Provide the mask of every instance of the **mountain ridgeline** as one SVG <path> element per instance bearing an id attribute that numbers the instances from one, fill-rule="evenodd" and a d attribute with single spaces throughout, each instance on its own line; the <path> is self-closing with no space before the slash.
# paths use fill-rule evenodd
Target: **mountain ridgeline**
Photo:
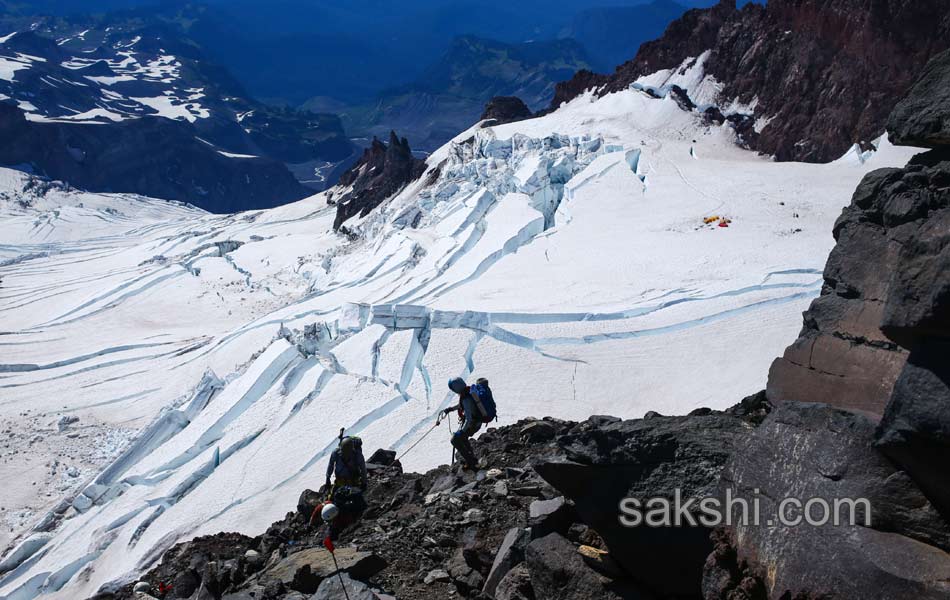
<path id="1" fill-rule="evenodd" d="M 887 116 L 930 58 L 950 46 L 950 13 L 944 0 L 845 0 L 834 2 L 819 0 L 770 0 L 766 5 L 748 4 L 737 10 L 735 0 L 723 0 L 709 9 L 692 9 L 669 25 L 662 37 L 642 45 L 634 58 L 618 66 L 610 76 L 581 70 L 570 80 L 559 84 L 552 104 L 554 108 L 593 87 L 600 95 L 626 88 L 644 76 L 665 69 L 676 70 L 709 51 L 703 69 L 721 85 L 715 107 L 704 106 L 699 109 L 729 114 L 731 106 L 739 104 L 750 121 L 761 120 L 766 123 L 742 136 L 749 147 L 782 160 L 825 162 L 841 157 L 853 143 L 869 142 L 883 134 Z"/>
<path id="2" fill-rule="evenodd" d="M 271 107 L 249 98 L 239 83 L 224 69 L 208 59 L 200 47 L 172 26 L 112 15 L 98 18 L 84 17 L 39 20 L 32 29 L 5 36 L 0 43 L 0 58 L 12 73 L 0 79 L 0 98 L 3 102 L 4 143 L 0 151 L 0 161 L 8 165 L 24 165 L 35 173 L 93 191 L 127 192 L 188 202 L 216 213 L 275 206 L 307 196 L 327 185 L 334 168 L 354 153 L 354 146 L 344 135 L 339 117 Z"/>
<path id="3" fill-rule="evenodd" d="M 577 41 L 570 39 L 516 43 L 506 43 L 468 35 L 455 38 L 446 51 L 412 83 L 382 92 L 373 103 L 346 110 L 345 127 L 354 134 L 384 136 L 391 128 L 400 131 L 419 149 L 433 151 L 476 122 L 486 102 L 495 96 L 519 96 L 533 111 L 548 105 L 553 97 L 555 83 L 570 77 L 577 71 L 591 66 L 585 50 Z"/>

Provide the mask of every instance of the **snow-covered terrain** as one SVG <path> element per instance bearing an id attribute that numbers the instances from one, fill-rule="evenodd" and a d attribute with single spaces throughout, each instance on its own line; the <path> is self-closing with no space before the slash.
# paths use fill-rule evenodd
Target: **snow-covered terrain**
<path id="1" fill-rule="evenodd" d="M 581 419 L 593 414 L 683 413 L 701 406 L 723 408 L 764 387 L 768 365 L 799 332 L 802 311 L 821 288 L 821 270 L 833 242 L 830 228 L 862 175 L 874 167 L 902 165 L 913 152 L 880 142 L 878 153 L 854 152 L 828 165 L 776 163 L 736 147 L 729 127 L 705 128 L 696 112 L 682 111 L 674 100 L 631 89 L 598 99 L 586 94 L 543 118 L 465 132 L 428 158 L 429 173 L 361 221 L 346 222 L 355 239 L 331 233 L 335 212 L 322 195 L 267 211 L 215 217 L 185 206 L 135 197 L 86 194 L 38 183 L 14 171 L 0 170 L 0 419 L 16 436 L 35 426 L 53 466 L 4 446 L 0 471 L 6 481 L 38 481 L 34 495 L 4 486 L 4 509 L 37 511 L 11 526 L 20 548 L 6 555 L 0 597 L 86 598 L 108 582 L 127 581 L 178 540 L 224 530 L 257 533 L 293 507 L 302 488 L 318 486 L 340 427 L 363 438 L 365 447 L 405 450 L 432 428 L 436 411 L 451 401 L 444 382 L 453 376 L 490 378 L 502 425 L 530 415 Z M 444 423 L 402 459 L 408 469 L 422 469 L 449 461 L 448 425 Z M 115 456 L 69 456 L 73 449 L 139 431 Z M 45 515 L 62 498 L 54 468 L 79 469 L 82 493 Z M 62 416 L 80 418 L 58 431 Z M 31 524 L 50 532 L 23 532 Z"/>

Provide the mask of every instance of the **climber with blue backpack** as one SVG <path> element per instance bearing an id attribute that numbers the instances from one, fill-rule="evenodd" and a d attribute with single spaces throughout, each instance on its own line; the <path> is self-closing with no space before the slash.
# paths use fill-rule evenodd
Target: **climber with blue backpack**
<path id="1" fill-rule="evenodd" d="M 470 439 L 485 424 L 497 418 L 496 405 L 490 388 L 487 379 L 479 378 L 474 385 L 470 386 L 462 378 L 454 378 L 449 381 L 448 386 L 450 390 L 459 395 L 459 403 L 442 410 L 445 415 L 457 410 L 461 420 L 461 427 L 453 434 L 451 443 L 458 451 L 464 463 L 464 468 L 470 470 L 476 470 L 478 462 L 473 450 Z"/>

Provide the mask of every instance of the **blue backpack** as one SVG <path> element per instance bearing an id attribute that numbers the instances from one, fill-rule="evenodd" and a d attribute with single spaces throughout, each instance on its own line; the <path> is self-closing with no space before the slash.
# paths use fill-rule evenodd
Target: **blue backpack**
<path id="1" fill-rule="evenodd" d="M 483 422 L 489 422 L 497 419 L 497 413 L 495 401 L 487 379 L 483 378 L 479 378 L 474 385 L 470 386 L 470 391 L 481 414 Z"/>

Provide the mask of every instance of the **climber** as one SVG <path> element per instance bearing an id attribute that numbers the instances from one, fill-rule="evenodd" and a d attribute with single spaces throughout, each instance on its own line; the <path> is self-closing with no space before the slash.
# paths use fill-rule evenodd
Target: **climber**
<path id="1" fill-rule="evenodd" d="M 327 500 L 317 506 L 311 515 L 310 524 L 314 526 L 326 505 L 334 505 L 339 514 L 330 524 L 330 538 L 335 539 L 340 531 L 358 520 L 367 507 L 363 495 L 367 487 L 367 472 L 360 438 L 351 436 L 344 437 L 341 430 L 339 445 L 331 454 L 326 476 L 326 482 L 324 487 L 327 491 Z M 331 487 L 331 480 L 334 473 L 336 478 Z"/>
<path id="2" fill-rule="evenodd" d="M 470 388 L 462 378 L 453 378 L 448 383 L 449 389 L 459 395 L 459 403 L 443 410 L 444 415 L 457 410 L 462 421 L 460 429 L 453 434 L 451 443 L 458 451 L 464 463 L 464 468 L 468 470 L 476 470 L 478 463 L 473 450 L 470 439 L 480 428 L 483 424 L 497 418 L 494 400 L 486 379 L 480 379 Z"/>
<path id="3" fill-rule="evenodd" d="M 362 442 L 360 438 L 351 436 L 343 437 L 341 432 L 340 442 L 337 448 L 331 454 L 327 470 L 325 487 L 330 489 L 329 496 L 332 498 L 338 489 L 344 487 L 357 488 L 361 491 L 365 491 L 367 486 L 367 474 L 364 457 L 362 451 Z M 335 472 L 336 478 L 331 489 L 331 479 Z"/>

